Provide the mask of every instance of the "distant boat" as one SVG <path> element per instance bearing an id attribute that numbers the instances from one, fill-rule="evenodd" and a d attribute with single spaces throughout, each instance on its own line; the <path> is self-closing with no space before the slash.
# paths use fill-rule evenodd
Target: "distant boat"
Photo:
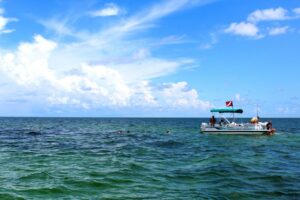
<path id="1" fill-rule="evenodd" d="M 234 114 L 242 114 L 244 110 L 240 109 L 228 108 L 222 108 L 220 109 L 211 109 L 212 114 L 213 113 L 219 113 L 220 117 L 219 116 L 220 120 L 219 123 L 216 118 L 212 117 L 209 123 L 202 123 L 201 126 L 201 132 L 203 133 L 216 134 L 236 134 L 241 135 L 239 134 L 246 135 L 263 135 L 261 134 L 272 135 L 275 131 L 276 130 L 272 128 L 272 123 L 270 122 L 259 122 L 259 117 L 255 118 L 254 118 L 250 121 L 253 123 L 236 123 L 235 121 Z M 233 117 L 232 121 L 225 117 L 226 112 L 233 115 Z"/>

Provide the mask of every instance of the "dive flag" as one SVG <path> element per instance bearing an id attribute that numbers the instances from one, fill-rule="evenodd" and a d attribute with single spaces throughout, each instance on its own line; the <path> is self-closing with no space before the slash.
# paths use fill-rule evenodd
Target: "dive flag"
<path id="1" fill-rule="evenodd" d="M 229 107 L 233 107 L 233 101 L 226 101 L 226 106 Z"/>

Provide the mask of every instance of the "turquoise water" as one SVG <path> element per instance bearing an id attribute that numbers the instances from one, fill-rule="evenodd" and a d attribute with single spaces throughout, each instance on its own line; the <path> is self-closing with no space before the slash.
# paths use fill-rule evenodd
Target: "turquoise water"
<path id="1" fill-rule="evenodd" d="M 0 199 L 255 199 L 300 199 L 300 119 L 272 119 L 273 125 L 278 131 L 275 136 L 243 136 L 209 135 L 199 133 L 199 124 L 208 119 L 169 119 L 83 118 L 0 118 Z"/>

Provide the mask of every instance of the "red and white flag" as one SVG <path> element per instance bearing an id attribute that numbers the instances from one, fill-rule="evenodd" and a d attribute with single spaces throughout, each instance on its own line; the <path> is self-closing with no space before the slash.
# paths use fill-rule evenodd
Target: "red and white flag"
<path id="1" fill-rule="evenodd" d="M 233 101 L 226 101 L 226 106 L 229 107 L 233 107 Z"/>

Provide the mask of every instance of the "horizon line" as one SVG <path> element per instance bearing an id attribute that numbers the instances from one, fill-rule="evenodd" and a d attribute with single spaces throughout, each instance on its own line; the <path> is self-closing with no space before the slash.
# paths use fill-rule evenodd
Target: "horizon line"
<path id="1" fill-rule="evenodd" d="M 185 116 L 180 117 L 160 116 L 162 117 L 156 116 L 0 116 L 0 118 L 146 118 L 158 118 L 183 119 L 189 119 L 206 118 L 210 118 L 210 116 L 194 117 L 183 117 Z M 266 118 L 283 119 L 299 119 L 300 117 L 272 117 L 266 116 L 268 117 L 259 117 L 262 119 Z M 237 118 L 251 118 L 254 116 L 250 117 L 247 116 L 243 117 L 234 117 Z M 231 118 L 233 117 L 229 117 L 227 118 Z"/>

